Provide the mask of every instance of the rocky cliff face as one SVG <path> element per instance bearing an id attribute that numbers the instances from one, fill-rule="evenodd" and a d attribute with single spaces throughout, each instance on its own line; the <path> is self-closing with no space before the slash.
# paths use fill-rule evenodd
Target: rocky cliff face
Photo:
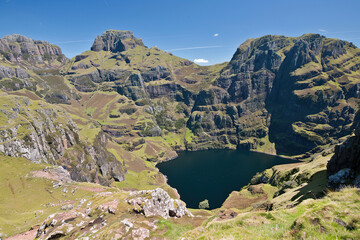
<path id="1" fill-rule="evenodd" d="M 358 83 L 359 71 L 353 67 L 359 59 L 359 50 L 350 43 L 332 39 L 327 39 L 318 35 L 306 35 L 299 39 L 285 56 L 284 61 L 275 80 L 272 92 L 267 100 L 267 106 L 272 116 L 271 123 L 269 127 L 270 139 L 277 142 L 279 152 L 288 153 L 292 151 L 298 153 L 311 150 L 320 145 L 332 144 L 340 138 L 349 134 L 349 128 L 355 116 L 355 112 L 358 108 L 358 95 L 352 89 L 357 88 Z M 288 135 L 294 135 L 295 138 L 288 139 Z"/>
<path id="2" fill-rule="evenodd" d="M 18 34 L 11 35 L 8 35 L 0 39 L 0 89 L 7 91 L 16 91 L 24 89 L 34 92 L 40 97 L 44 96 L 47 101 L 53 103 L 67 103 L 69 96 L 73 94 L 66 90 L 64 85 L 57 79 L 59 76 L 52 78 L 53 72 L 59 72 L 59 68 L 63 66 L 68 60 L 62 53 L 60 48 L 45 41 L 37 41 Z"/>
<path id="3" fill-rule="evenodd" d="M 106 30 L 101 36 L 97 36 L 91 48 L 92 51 L 110 51 L 115 53 L 125 51 L 129 49 L 135 48 L 137 46 L 144 46 L 144 45 L 141 39 L 136 39 L 131 31 Z"/>
<path id="4" fill-rule="evenodd" d="M 75 124 L 69 118 L 66 113 L 58 109 L 51 108 L 49 105 L 38 104 L 31 101 L 27 98 L 19 97 L 11 97 L 6 95 L 1 97 L 1 102 L 5 103 L 1 110 L 1 117 L 2 123 L 0 151 L 9 156 L 18 157 L 24 157 L 34 162 L 56 163 L 54 161 L 64 155 L 66 149 L 75 145 L 77 132 Z"/>
<path id="5" fill-rule="evenodd" d="M 348 168 L 352 170 L 356 174 L 360 174 L 360 151 L 359 146 L 360 148 L 360 126 L 357 126 L 354 133 L 354 136 L 349 137 L 343 144 L 337 146 L 335 150 L 335 154 L 328 163 L 327 168 L 328 175 L 332 175 L 344 168 Z"/>
<path id="6" fill-rule="evenodd" d="M 296 38 L 290 38 L 282 36 L 267 36 L 257 39 L 252 39 L 247 41 L 239 47 L 229 64 L 221 72 L 221 76 L 213 83 L 217 88 L 212 87 L 198 95 L 194 110 L 200 111 L 194 117 L 200 120 L 193 123 L 193 118 L 190 118 L 192 130 L 207 133 L 211 136 L 217 135 L 219 140 L 231 136 L 239 148 L 256 149 L 262 149 L 270 143 L 274 143 L 276 152 L 282 154 L 294 155 L 304 153 L 322 145 L 330 144 L 349 133 L 349 125 L 353 121 L 358 105 L 358 96 L 357 92 L 359 72 L 356 63 L 359 59 L 360 50 L 350 43 L 313 34 L 309 34 Z"/>
<path id="7" fill-rule="evenodd" d="M 33 40 L 27 37 L 17 34 L 11 34 L 13 35 L 8 35 L 0 39 L 0 54 L 8 61 L 12 63 L 21 63 L 29 67 L 34 68 L 57 68 L 64 64 L 68 60 L 57 45 L 51 45 L 50 42 Z"/>
<path id="8" fill-rule="evenodd" d="M 330 160 L 327 165 L 327 173 L 329 180 L 328 186 L 336 188 L 343 184 L 348 184 L 353 185 L 360 186 L 360 128 L 359 119 L 357 118 L 354 124 L 354 135 L 350 137 L 342 144 L 336 146 L 334 155 Z"/>
<path id="9" fill-rule="evenodd" d="M 122 165 L 113 155 L 106 150 L 107 138 L 103 135 L 99 135 L 93 145 L 84 142 L 79 139 L 79 132 L 77 127 L 68 114 L 59 108 L 55 108 L 48 104 L 30 100 L 28 97 L 15 97 L 4 94 L 0 97 L 0 102 L 3 103 L 0 112 L 1 127 L 0 132 L 0 152 L 7 156 L 18 157 L 24 157 L 32 161 L 38 163 L 42 162 L 64 166 L 70 172 L 72 179 L 79 181 L 97 182 L 107 186 L 113 180 L 120 181 L 124 180 Z"/>

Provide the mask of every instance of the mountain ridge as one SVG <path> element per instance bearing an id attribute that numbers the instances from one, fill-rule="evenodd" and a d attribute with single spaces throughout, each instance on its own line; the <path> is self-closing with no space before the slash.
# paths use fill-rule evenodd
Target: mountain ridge
<path id="1" fill-rule="evenodd" d="M 299 37 L 287 37 L 279 35 L 267 35 L 259 38 L 249 39 L 239 46 L 229 62 L 211 66 L 199 66 L 190 61 L 176 57 L 157 48 L 148 48 L 129 31 L 108 30 L 96 38 L 92 47 L 95 51 L 87 51 L 71 59 L 62 67 L 61 74 L 71 84 L 65 83 L 67 89 L 75 88 L 79 93 L 101 91 L 117 92 L 136 102 L 131 109 L 137 109 L 141 101 L 156 118 L 143 124 L 141 136 L 149 130 L 160 133 L 162 129 L 173 132 L 174 122 L 181 122 L 181 118 L 185 118 L 187 128 L 196 134 L 192 137 L 198 149 L 204 148 L 223 147 L 252 149 L 273 153 L 280 150 L 280 154 L 294 155 L 303 154 L 319 145 L 325 145 L 327 140 L 321 138 L 311 125 L 314 117 L 326 106 L 342 99 L 356 99 L 356 82 L 359 77 L 357 65 L 351 66 L 343 70 L 339 68 L 339 63 L 327 65 L 344 55 L 350 54 L 350 58 L 344 60 L 347 65 L 359 57 L 359 51 L 353 44 L 335 39 L 329 39 L 318 34 L 305 34 Z M 165 122 L 154 114 L 153 107 L 148 101 L 166 98 L 178 105 L 182 103 L 185 112 L 176 117 L 170 117 L 170 121 Z M 294 114 L 287 123 L 282 120 L 286 110 L 298 105 L 313 106 L 313 111 L 300 116 L 298 111 L 290 110 L 288 114 Z M 69 99 L 82 96 L 58 91 L 48 98 L 55 102 L 71 104 Z M 271 133 L 281 131 L 285 134 L 293 134 L 298 139 L 289 146 L 281 145 L 290 143 L 277 134 Z M 16 42 L 36 42 L 20 35 L 10 35 L 4 38 Z M 31 75 L 16 73 L 4 75 L 3 77 L 20 76 L 27 80 Z M 348 122 L 353 118 L 356 111 L 351 104 Z M 194 144 L 183 144 L 180 148 L 194 149 Z M 170 116 L 170 111 L 163 109 L 161 113 Z M 283 150 L 299 148 L 293 153 Z M 283 99 L 291 100 L 285 107 Z M 324 98 L 333 97 L 332 103 Z M 344 129 L 343 137 L 350 132 Z M 260 150 L 266 144 L 268 149 Z M 207 143 L 201 147 L 206 138 Z M 126 45 L 126 41 L 130 41 L 130 45 Z M 317 94 L 323 97 L 321 101 Z M 254 122 L 248 119 L 258 119 Z M 342 81 L 340 86 L 337 79 Z M 339 95 L 333 98 L 334 93 Z M 329 56 L 329 51 L 334 54 Z M 116 118 L 117 114 L 111 114 Z M 27 82 L 24 86 L 31 84 Z"/>

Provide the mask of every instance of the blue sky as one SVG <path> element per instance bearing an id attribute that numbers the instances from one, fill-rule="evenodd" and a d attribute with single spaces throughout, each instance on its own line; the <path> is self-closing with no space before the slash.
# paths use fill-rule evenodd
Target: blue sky
<path id="1" fill-rule="evenodd" d="M 360 0 L 251 0 L 224 0 L 220 1 L 186 0 L 50 0 L 0 0 L 0 37 L 14 33 L 19 33 L 38 40 L 46 40 L 60 46 L 67 57 L 72 57 L 84 51 L 89 50 L 95 37 L 108 29 L 129 30 L 133 31 L 136 37 L 141 38 L 148 47 L 156 46 L 164 50 L 169 50 L 175 55 L 192 60 L 204 58 L 203 65 L 219 63 L 230 60 L 237 47 L 248 38 L 254 38 L 269 34 L 292 36 L 299 36 L 305 33 L 320 33 L 328 37 L 338 38 L 350 41 L 360 47 L 360 18 L 359 14 Z"/>

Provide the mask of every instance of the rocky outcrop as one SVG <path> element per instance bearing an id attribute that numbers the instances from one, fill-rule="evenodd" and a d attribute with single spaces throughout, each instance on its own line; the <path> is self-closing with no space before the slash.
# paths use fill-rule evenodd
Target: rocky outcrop
<path id="1" fill-rule="evenodd" d="M 64 155 L 66 149 L 75 145 L 76 144 L 77 132 L 75 124 L 62 112 L 56 109 L 48 108 L 42 108 L 38 109 L 34 112 L 30 112 L 22 108 L 16 108 L 14 112 L 7 119 L 21 119 L 23 114 L 28 117 L 27 122 L 23 122 L 7 128 L 0 131 L 0 151 L 6 155 L 14 157 L 24 157 L 34 162 L 42 162 L 53 163 L 62 156 Z M 65 123 L 59 123 L 58 119 L 64 119 Z"/>
<path id="2" fill-rule="evenodd" d="M 333 156 L 327 164 L 328 186 L 335 189 L 342 185 L 348 184 L 349 185 L 355 185 L 360 187 L 360 128 L 360 124 L 355 124 L 357 125 L 355 129 L 354 136 L 349 137 L 344 143 L 335 147 L 335 152 Z"/>
<path id="3" fill-rule="evenodd" d="M 30 75 L 23 69 L 19 67 L 17 68 L 5 67 L 7 66 L 0 65 L 0 79 L 5 78 L 9 78 L 16 77 L 20 79 L 30 78 L 29 77 Z"/>
<path id="4" fill-rule="evenodd" d="M 108 140 L 106 135 L 104 133 L 100 133 L 96 138 L 93 145 L 79 141 L 75 148 L 67 150 L 60 160 L 58 160 L 70 173 L 72 179 L 76 181 L 93 182 L 108 186 L 114 181 L 124 181 L 124 172 L 122 164 L 117 160 L 115 156 L 106 149 Z"/>
<path id="5" fill-rule="evenodd" d="M 176 93 L 180 92 L 180 94 L 183 90 L 183 88 L 177 84 L 173 82 L 169 82 L 169 83 L 158 85 L 151 85 L 151 84 L 146 87 L 146 90 L 150 98 L 154 98 L 167 97 L 174 99 L 176 98 Z"/>
<path id="6" fill-rule="evenodd" d="M 129 198 L 128 203 L 132 206 L 132 210 L 138 213 L 144 214 L 147 217 L 160 216 L 164 218 L 173 217 L 181 217 L 185 215 L 192 216 L 192 215 L 187 209 L 185 203 L 180 200 L 170 198 L 169 194 L 161 188 L 158 188 L 154 190 L 133 192 L 130 199 Z"/>
<path id="7" fill-rule="evenodd" d="M 124 172 L 122 164 L 106 149 L 107 139 L 106 135 L 100 133 L 96 138 L 94 144 L 89 144 L 80 140 L 77 127 L 70 117 L 63 111 L 58 108 L 53 108 L 49 105 L 45 103 L 38 105 L 27 98 L 19 97 L 2 97 L 1 101 L 6 101 L 9 109 L 1 109 L 0 114 L 0 119 L 9 124 L 4 124 L 0 132 L 0 152 L 8 156 L 17 157 L 24 157 L 33 162 L 39 163 L 42 162 L 64 166 L 70 173 L 72 179 L 78 181 L 97 182 L 104 185 L 108 185 L 113 181 L 124 181 Z"/>
<path id="8" fill-rule="evenodd" d="M 240 46 L 227 66 L 221 71 L 220 77 L 214 82 L 215 87 L 211 87 L 202 91 L 197 95 L 192 116 L 189 120 L 187 126 L 198 136 L 194 142 L 201 143 L 205 137 L 214 143 L 226 138 L 235 138 L 235 144 L 238 148 L 255 149 L 264 145 L 269 141 L 274 144 L 277 154 L 295 155 L 303 154 L 309 151 L 321 151 L 323 145 L 336 143 L 338 139 L 351 133 L 349 127 L 354 119 L 357 108 L 349 102 L 359 102 L 358 98 L 357 83 L 349 80 L 351 74 L 360 75 L 351 67 L 347 70 L 340 70 L 341 67 L 349 66 L 359 58 L 360 50 L 350 43 L 334 39 L 328 39 L 317 34 L 307 34 L 297 38 L 290 38 L 282 36 L 266 36 L 256 39 L 250 39 Z M 341 87 L 334 87 L 341 82 Z"/>
<path id="9" fill-rule="evenodd" d="M 137 46 L 144 46 L 144 45 L 141 39 L 136 39 L 131 31 L 106 30 L 101 36 L 97 36 L 91 48 L 92 51 L 110 51 L 115 53 L 125 51 L 129 49 L 135 48 Z"/>
<path id="10" fill-rule="evenodd" d="M 26 70 L 20 67 L 9 67 L 1 65 L 0 66 L 0 81 L 0 89 L 2 89 L 8 91 L 14 91 L 26 88 L 30 90 L 34 90 L 37 88 L 35 87 L 37 83 L 34 81 Z"/>
<path id="11" fill-rule="evenodd" d="M 334 155 L 328 163 L 327 166 L 327 171 L 329 176 L 334 174 L 343 169 L 347 168 L 357 174 L 360 174 L 360 125 L 355 131 L 355 135 L 347 139 L 343 144 L 336 146 Z"/>
<path id="12" fill-rule="evenodd" d="M 145 82 L 157 81 L 158 80 L 162 79 L 171 80 L 171 73 L 166 67 L 159 65 L 156 66 L 146 71 L 143 71 L 142 74 L 143 77 Z"/>
<path id="13" fill-rule="evenodd" d="M 64 183 L 71 183 L 72 181 L 71 177 L 69 172 L 61 166 L 55 167 L 50 167 L 48 166 L 41 171 L 35 171 L 31 172 L 32 176 L 37 177 L 49 179 L 58 182 L 58 185 L 62 185 Z"/>
<path id="14" fill-rule="evenodd" d="M 66 63 L 67 59 L 64 55 L 59 47 L 55 45 L 52 45 L 48 42 L 44 41 L 40 41 L 34 40 L 24 36 L 17 34 L 11 34 L 13 35 L 8 35 L 0 39 L 0 54 L 4 56 L 8 61 L 15 63 L 21 63 L 25 64 L 34 68 L 41 67 L 58 67 Z"/>

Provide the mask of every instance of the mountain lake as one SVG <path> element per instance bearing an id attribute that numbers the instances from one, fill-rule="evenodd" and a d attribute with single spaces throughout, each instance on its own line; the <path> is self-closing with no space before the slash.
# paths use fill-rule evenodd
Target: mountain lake
<path id="1" fill-rule="evenodd" d="M 157 166 L 161 173 L 167 176 L 168 184 L 172 187 L 176 188 L 182 199 L 189 208 L 198 208 L 199 202 L 208 199 L 209 201 L 210 209 L 219 208 L 223 203 L 232 191 L 239 191 L 243 186 L 247 185 L 256 173 L 280 164 L 297 163 L 298 161 L 267 154 L 255 152 L 238 150 L 205 150 L 207 151 L 183 152 L 179 153 L 179 156 L 175 159 L 157 164 Z"/>

